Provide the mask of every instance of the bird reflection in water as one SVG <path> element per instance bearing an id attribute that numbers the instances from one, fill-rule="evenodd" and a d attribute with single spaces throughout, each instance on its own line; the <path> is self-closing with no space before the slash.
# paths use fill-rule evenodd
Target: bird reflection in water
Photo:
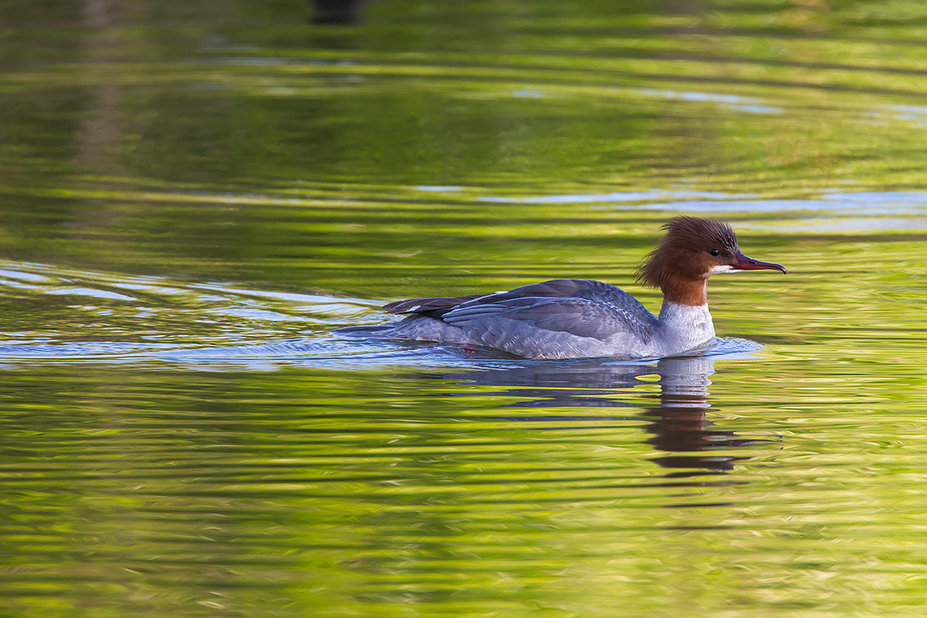
<path id="1" fill-rule="evenodd" d="M 767 441 L 741 437 L 731 431 L 715 428 L 708 415 L 717 410 L 710 407 L 708 401 L 710 377 L 715 371 L 715 357 L 704 356 L 660 359 L 656 365 L 611 363 L 599 361 L 586 361 L 557 363 L 543 362 L 446 375 L 442 378 L 463 379 L 476 384 L 505 387 L 504 396 L 518 396 L 520 400 L 507 406 L 525 408 L 603 407 L 632 409 L 641 407 L 636 389 L 654 382 L 642 377 L 659 375 L 659 406 L 644 406 L 644 414 L 653 420 L 645 429 L 653 435 L 645 441 L 662 453 L 652 460 L 670 471 L 668 476 L 677 478 L 709 474 L 720 474 L 732 469 L 735 462 L 749 457 L 729 454 L 729 450 Z M 638 421 L 641 416 L 566 415 L 559 413 L 555 415 L 506 416 L 507 420 L 536 422 L 551 421 L 562 430 L 564 421 Z M 634 400 L 624 397 L 634 394 Z"/>
<path id="2" fill-rule="evenodd" d="M 660 379 L 660 405 L 647 410 L 656 419 L 647 428 L 654 436 L 647 441 L 657 449 L 671 454 L 656 457 L 654 461 L 660 465 L 677 471 L 673 476 L 690 476 L 697 473 L 691 470 L 725 471 L 732 469 L 735 461 L 747 458 L 742 456 L 703 454 L 695 455 L 681 453 L 700 453 L 740 447 L 756 442 L 756 440 L 740 438 L 734 432 L 713 428 L 714 423 L 707 419 L 710 409 L 707 398 L 710 381 L 709 376 L 714 373 L 714 360 L 710 357 L 670 358 L 660 360 L 656 369 Z"/>

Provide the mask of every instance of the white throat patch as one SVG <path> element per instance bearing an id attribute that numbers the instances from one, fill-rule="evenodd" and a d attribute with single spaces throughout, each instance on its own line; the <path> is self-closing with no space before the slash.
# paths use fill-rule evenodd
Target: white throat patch
<path id="1" fill-rule="evenodd" d="M 719 265 L 711 268 L 706 274 L 706 278 L 716 274 L 732 272 L 738 272 L 733 266 L 729 265 Z"/>

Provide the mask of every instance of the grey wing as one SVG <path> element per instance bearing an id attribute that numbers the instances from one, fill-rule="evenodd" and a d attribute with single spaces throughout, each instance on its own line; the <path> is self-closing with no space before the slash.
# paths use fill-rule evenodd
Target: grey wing
<path id="1" fill-rule="evenodd" d="M 583 356 L 585 348 L 592 355 L 599 355 L 606 342 L 617 337 L 632 338 L 642 342 L 650 341 L 656 331 L 657 319 L 636 300 L 621 289 L 600 282 L 576 280 L 556 280 L 483 297 L 462 304 L 442 316 L 443 321 L 464 330 L 470 337 L 487 345 L 525 356 L 539 358 Z M 524 296 L 520 294 L 546 291 L 563 294 L 548 296 Z"/>
<path id="2" fill-rule="evenodd" d="M 638 303 L 635 299 L 617 287 L 599 281 L 570 279 L 556 279 L 522 286 L 509 291 L 485 295 L 474 300 L 475 303 L 499 302 L 513 299 L 534 297 L 539 298 L 565 298 L 570 297 L 603 298 L 615 293 L 623 295 L 635 303 Z"/>

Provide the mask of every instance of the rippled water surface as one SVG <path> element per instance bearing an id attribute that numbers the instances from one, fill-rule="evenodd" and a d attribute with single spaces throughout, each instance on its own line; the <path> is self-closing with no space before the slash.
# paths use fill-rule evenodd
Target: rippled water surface
<path id="1" fill-rule="evenodd" d="M 0 606 L 4 615 L 765 616 L 922 615 L 927 581 L 927 327 L 927 46 L 927 7 L 917 2 L 630 1 L 436 2 L 382 0 L 361 5 L 354 24 L 311 24 L 309 2 L 53 0 L 0 7 Z M 747 255 L 788 265 L 788 276 L 765 272 L 713 277 L 709 293 L 720 345 L 704 356 L 653 361 L 529 361 L 485 351 L 346 338 L 331 332 L 340 326 L 383 322 L 382 302 L 396 298 L 488 292 L 555 277 L 601 278 L 627 289 L 655 311 L 660 297 L 634 283 L 633 267 L 652 247 L 662 222 L 677 213 L 722 217 L 735 227 Z"/>

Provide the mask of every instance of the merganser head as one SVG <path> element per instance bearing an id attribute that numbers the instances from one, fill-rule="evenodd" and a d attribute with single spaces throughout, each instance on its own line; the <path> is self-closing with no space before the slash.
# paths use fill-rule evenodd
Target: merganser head
<path id="1" fill-rule="evenodd" d="M 786 272 L 785 267 L 779 264 L 759 261 L 746 256 L 740 251 L 735 233 L 727 224 L 717 220 L 684 216 L 672 218 L 661 227 L 667 231 L 657 246 L 638 267 L 637 274 L 638 280 L 647 285 L 661 289 L 670 300 L 684 304 L 704 304 L 705 300 L 705 283 L 712 274 L 767 269 Z"/>

